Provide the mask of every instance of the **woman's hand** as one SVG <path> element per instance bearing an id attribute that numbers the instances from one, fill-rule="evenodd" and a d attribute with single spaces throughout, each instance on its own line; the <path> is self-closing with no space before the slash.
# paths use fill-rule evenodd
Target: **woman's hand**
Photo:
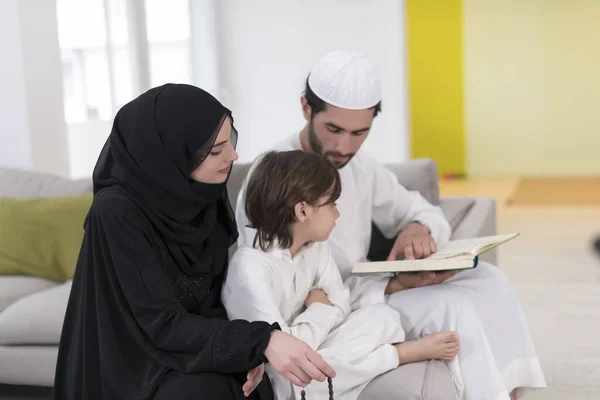
<path id="1" fill-rule="evenodd" d="M 318 302 L 316 303 L 321 303 L 327 305 L 332 305 L 332 303 L 330 302 L 328 297 L 325 292 L 321 289 L 312 289 L 307 296 L 305 300 L 305 306 L 308 307 L 313 303 Z"/>
<path id="2" fill-rule="evenodd" d="M 334 378 L 336 374 L 332 367 L 315 351 L 304 342 L 287 333 L 277 330 L 271 332 L 271 337 L 268 345 L 264 353 L 269 362 L 278 373 L 287 379 L 296 386 L 305 387 L 313 380 L 324 382 L 327 377 Z"/>
<path id="3" fill-rule="evenodd" d="M 256 388 L 263 378 L 264 372 L 264 364 L 260 364 L 260 365 L 254 368 L 248 372 L 247 377 L 247 382 L 243 385 L 242 389 L 245 397 L 248 397 Z"/>

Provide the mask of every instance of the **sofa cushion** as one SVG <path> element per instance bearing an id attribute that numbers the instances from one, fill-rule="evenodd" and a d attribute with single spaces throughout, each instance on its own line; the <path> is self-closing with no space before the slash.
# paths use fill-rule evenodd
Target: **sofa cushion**
<path id="1" fill-rule="evenodd" d="M 439 176 L 436 162 L 433 159 L 419 158 L 396 164 L 383 164 L 388 168 L 398 177 L 398 182 L 408 189 L 420 192 L 421 195 L 433 205 L 440 205 L 439 180 Z"/>
<path id="2" fill-rule="evenodd" d="M 58 344 L 67 307 L 72 281 L 69 281 L 24 297 L 16 301 L 0 312 L 0 345 L 31 345 Z"/>
<path id="3" fill-rule="evenodd" d="M 33 400 L 52 399 L 52 396 L 46 397 L 36 393 L 34 397 L 25 396 L 25 389 L 20 385 L 36 386 L 41 392 L 40 386 L 53 387 L 58 353 L 58 346 L 54 345 L 50 346 L 0 346 L 0 381 L 4 384 L 19 385 L 18 387 L 10 387 L 17 393 L 5 393 L 1 389 L 0 398 L 5 399 L 28 399 Z"/>
<path id="4" fill-rule="evenodd" d="M 27 295 L 38 292 L 45 289 L 56 285 L 57 283 L 54 281 L 46 279 L 34 277 L 16 276 L 0 276 L 0 311 L 1 311 L 14 302 Z"/>
<path id="5" fill-rule="evenodd" d="M 417 191 L 432 204 L 436 205 L 440 205 L 439 180 L 437 165 L 434 160 L 422 158 L 411 160 L 397 164 L 389 163 L 384 165 L 392 171 L 397 176 L 399 183 L 408 189 Z M 227 185 L 228 193 L 232 207 L 236 207 L 237 198 L 243 182 L 251 165 L 250 163 L 234 163 Z"/>
<path id="6" fill-rule="evenodd" d="M 232 207 L 235 211 L 236 206 L 237 198 L 241 189 L 242 184 L 245 179 L 251 165 L 252 164 L 246 163 L 234 163 L 232 169 L 229 179 L 227 183 L 227 187 L 229 199 Z"/>
<path id="7" fill-rule="evenodd" d="M 50 197 L 75 196 L 92 192 L 92 183 L 91 179 L 72 180 L 67 178 L 31 171 L 0 168 L 0 197 L 25 198 Z"/>
<path id="8" fill-rule="evenodd" d="M 60 281 L 68 280 L 73 276 L 84 232 L 83 224 L 92 202 L 92 193 L 80 196 L 53 198 L 19 199 L 0 198 L 0 275 L 28 275 Z"/>
<path id="9" fill-rule="evenodd" d="M 437 360 L 426 361 L 406 364 L 373 379 L 363 390 L 357 400 L 460 400 L 451 374 L 445 362 Z"/>

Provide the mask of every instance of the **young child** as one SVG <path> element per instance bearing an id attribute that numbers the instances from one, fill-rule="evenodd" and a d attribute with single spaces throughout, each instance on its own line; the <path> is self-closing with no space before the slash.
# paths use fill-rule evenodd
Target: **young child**
<path id="1" fill-rule="evenodd" d="M 351 312 L 349 289 L 344 284 L 326 242 L 339 216 L 335 201 L 340 197 L 341 188 L 339 174 L 336 168 L 317 154 L 299 151 L 268 152 L 258 163 L 247 185 L 245 209 L 253 227 L 238 227 L 248 233 L 245 237 L 254 239 L 239 248 L 232 258 L 222 292 L 222 299 L 230 319 L 260 320 L 279 323 L 281 329 L 304 341 L 317 351 L 336 371 L 333 387 L 335 399 L 356 400 L 363 389 L 373 378 L 402 364 L 429 359 L 452 359 L 459 351 L 458 336 L 453 332 L 436 333 L 418 340 L 406 342 L 398 313 L 384 303 L 366 305 L 365 299 L 378 297 L 365 295 L 358 310 Z M 266 371 L 272 382 L 277 399 L 300 399 L 301 388 L 295 386 L 267 366 Z M 307 400 L 329 398 L 328 384 L 314 381 L 305 388 Z"/>

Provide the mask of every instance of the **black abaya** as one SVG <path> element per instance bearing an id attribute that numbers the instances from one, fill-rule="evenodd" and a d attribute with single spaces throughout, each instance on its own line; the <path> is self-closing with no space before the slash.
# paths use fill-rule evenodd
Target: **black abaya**
<path id="1" fill-rule="evenodd" d="M 154 400 L 171 400 L 175 399 L 186 400 L 215 399 L 226 399 L 239 398 L 239 383 L 228 375 L 215 373 L 193 374 L 184 374 L 171 371 L 163 380 L 153 399 Z M 244 399 L 257 399 L 272 398 L 272 388 L 268 379 L 266 377 L 261 384 L 250 397 Z"/>
<path id="2" fill-rule="evenodd" d="M 224 185 L 207 185 L 190 182 L 187 178 L 192 169 L 199 164 L 198 151 L 210 147 L 228 110 L 200 89 L 182 85 L 168 85 L 147 92 L 121 110 L 94 174 L 95 196 L 85 224 L 85 233 L 72 286 L 60 342 L 55 382 L 55 400 L 89 400 L 212 399 L 245 399 L 241 389 L 248 371 L 266 361 L 263 354 L 275 325 L 264 322 L 228 321 L 220 299 L 221 286 L 226 270 L 228 248 L 237 236 Z M 267 375 L 250 398 L 273 399 Z M 141 169 L 148 158 L 152 159 L 166 171 L 146 171 Z M 202 108 L 216 115 L 197 118 L 192 114 Z M 187 146 L 176 160 L 170 161 L 178 146 Z M 160 180 L 172 180 L 167 191 L 159 186 Z M 177 131 L 177 124 L 188 124 L 188 128 Z M 143 151 L 132 151 L 133 146 L 142 146 Z M 201 136 L 192 140 L 189 135 Z"/>

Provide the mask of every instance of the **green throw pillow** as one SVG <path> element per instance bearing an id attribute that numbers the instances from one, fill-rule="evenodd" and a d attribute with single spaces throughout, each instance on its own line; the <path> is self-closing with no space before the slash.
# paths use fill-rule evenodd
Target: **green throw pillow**
<path id="1" fill-rule="evenodd" d="M 28 275 L 60 281 L 66 281 L 73 277 L 84 234 L 83 224 L 92 203 L 92 193 L 80 196 L 51 198 L 22 199 L 0 198 L 0 275 Z"/>

